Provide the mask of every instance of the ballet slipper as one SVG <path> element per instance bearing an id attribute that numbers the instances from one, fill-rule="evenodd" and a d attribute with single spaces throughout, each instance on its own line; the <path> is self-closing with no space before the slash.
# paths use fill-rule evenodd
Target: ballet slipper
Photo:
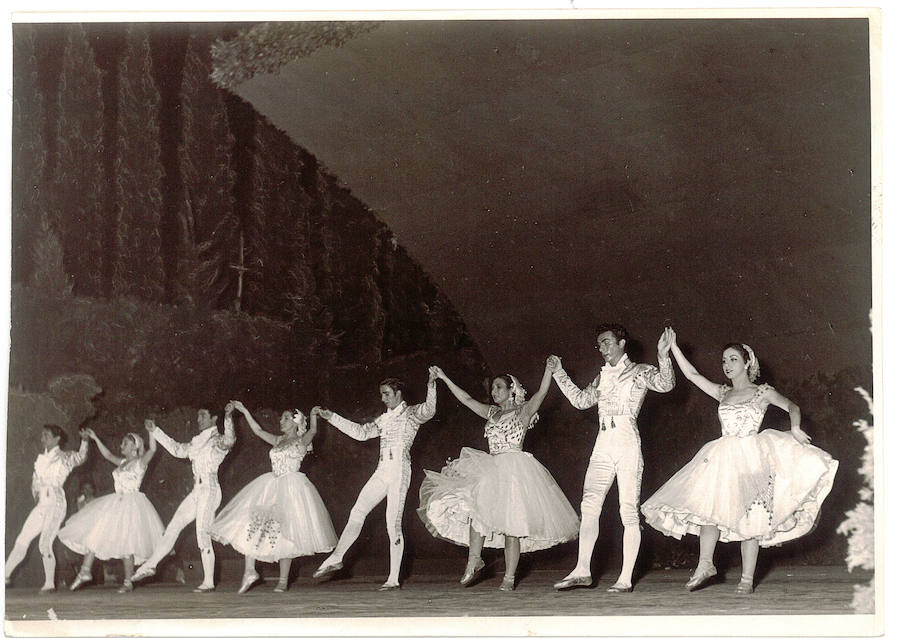
<path id="1" fill-rule="evenodd" d="M 474 566 L 470 567 L 468 565 L 459 583 L 464 586 L 471 586 L 476 580 L 477 576 L 481 573 L 485 566 L 484 562 L 480 557 Z"/>

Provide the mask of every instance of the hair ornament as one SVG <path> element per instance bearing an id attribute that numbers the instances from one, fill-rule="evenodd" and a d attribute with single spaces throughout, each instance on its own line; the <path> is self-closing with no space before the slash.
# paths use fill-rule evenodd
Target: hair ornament
<path id="1" fill-rule="evenodd" d="M 760 368 L 758 360 L 753 350 L 747 345 L 742 343 L 741 345 L 746 351 L 749 357 L 747 372 L 749 380 L 753 382 L 757 379 L 760 373 Z"/>

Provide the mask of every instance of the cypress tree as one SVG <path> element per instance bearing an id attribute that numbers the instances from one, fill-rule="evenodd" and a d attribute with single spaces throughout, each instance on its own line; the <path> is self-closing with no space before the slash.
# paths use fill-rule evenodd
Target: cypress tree
<path id="1" fill-rule="evenodd" d="M 48 222 L 61 242 L 65 260 L 65 271 L 74 277 L 74 291 L 80 294 L 97 295 L 102 293 L 103 213 L 102 129 L 103 113 L 100 73 L 81 24 L 69 26 L 60 75 L 56 135 L 57 162 L 52 185 L 52 194 L 47 206 Z"/>
<path id="2" fill-rule="evenodd" d="M 160 96 L 152 76 L 149 40 L 145 31 L 140 25 L 129 25 L 126 46 L 120 65 L 115 171 L 117 207 L 113 267 L 113 291 L 115 295 L 134 295 L 148 299 L 160 300 L 164 294 L 165 276 L 161 251 L 161 235 L 160 228 L 162 201 L 160 190 L 162 175 L 159 139 L 159 118 Z"/>
<path id="3" fill-rule="evenodd" d="M 237 264 L 240 226 L 235 209 L 234 185 L 235 179 L 231 155 L 235 139 L 230 129 L 223 91 L 213 85 L 209 79 L 211 68 L 210 41 L 196 34 L 191 34 L 187 44 L 180 96 L 183 128 L 178 153 L 181 175 L 184 186 L 184 204 L 179 210 L 179 234 L 176 294 L 177 300 L 207 307 L 226 307 L 229 282 L 235 277 L 231 265 Z"/>
<path id="4" fill-rule="evenodd" d="M 41 190 L 47 153 L 44 144 L 45 113 L 42 95 L 39 88 L 34 33 L 31 25 L 13 25 L 14 47 L 13 51 L 12 156 L 12 211 L 11 223 L 12 245 L 12 282 L 26 281 L 32 270 L 32 254 L 35 238 L 40 229 Z"/>

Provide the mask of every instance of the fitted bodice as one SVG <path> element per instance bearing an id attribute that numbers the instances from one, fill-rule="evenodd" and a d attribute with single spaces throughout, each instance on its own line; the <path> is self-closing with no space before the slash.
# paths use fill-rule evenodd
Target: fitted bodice
<path id="1" fill-rule="evenodd" d="M 761 384 L 757 389 L 753 396 L 745 401 L 732 404 L 727 404 L 722 402 L 725 393 L 729 390 L 728 386 L 720 386 L 718 412 L 723 436 L 732 436 L 743 437 L 756 434 L 762 422 L 768 403 L 762 398 L 766 391 L 772 387 L 767 384 Z"/>
<path id="2" fill-rule="evenodd" d="M 492 406 L 488 414 L 488 420 L 484 428 L 484 435 L 488 440 L 489 451 L 492 455 L 501 453 L 510 450 L 521 450 L 526 430 L 530 428 L 532 424 L 526 426 L 520 418 L 521 408 L 515 409 L 504 413 L 498 406 Z"/>
<path id="3" fill-rule="evenodd" d="M 113 470 L 112 474 L 114 482 L 115 492 L 118 494 L 139 492 L 141 483 L 147 468 L 147 467 L 139 458 L 130 460 L 124 459 L 118 467 Z"/>
<path id="4" fill-rule="evenodd" d="M 271 460 L 273 473 L 277 476 L 299 471 L 302 462 L 307 452 L 307 446 L 301 444 L 300 437 L 296 437 L 289 441 L 284 443 L 284 436 L 280 436 L 275 444 L 269 451 L 269 455 Z"/>

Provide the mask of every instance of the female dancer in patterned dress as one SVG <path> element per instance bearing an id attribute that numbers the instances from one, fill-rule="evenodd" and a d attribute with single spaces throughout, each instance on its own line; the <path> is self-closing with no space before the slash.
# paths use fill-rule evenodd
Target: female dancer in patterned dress
<path id="1" fill-rule="evenodd" d="M 253 433 L 273 447 L 269 451 L 273 470 L 259 476 L 244 487 L 217 516 L 211 528 L 211 537 L 224 544 L 229 544 L 245 556 L 245 571 L 238 593 L 244 593 L 261 578 L 255 567 L 256 560 L 279 563 L 279 579 L 274 592 L 282 593 L 287 590 L 290 565 L 294 557 L 332 551 L 337 540 L 331 519 L 316 488 L 299 469 L 303 459 L 312 448 L 311 442 L 317 431 L 318 406 L 311 411 L 308 430 L 305 416 L 299 412 L 283 411 L 280 421 L 281 436 L 264 431 L 241 402 L 233 401 L 234 407 L 244 415 Z"/>
<path id="2" fill-rule="evenodd" d="M 55 590 L 56 559 L 53 550 L 53 543 L 66 513 L 67 505 L 63 484 L 73 469 L 85 461 L 88 447 L 87 434 L 83 431 L 79 432 L 82 440 L 78 451 L 62 451 L 68 435 L 58 426 L 50 424 L 43 426 L 40 439 L 44 451 L 35 460 L 31 489 L 32 495 L 37 503 L 26 519 L 7 560 L 5 569 L 6 585 L 10 586 L 12 573 L 23 559 L 32 540 L 39 535 L 39 548 L 43 563 L 45 581 L 40 591 L 44 593 Z"/>
<path id="3" fill-rule="evenodd" d="M 742 594 L 751 594 L 759 546 L 774 546 L 804 535 L 814 527 L 823 501 L 830 491 L 838 463 L 827 453 L 809 444 L 810 438 L 800 427 L 801 415 L 799 407 L 766 384 L 753 384 L 759 373 L 759 364 L 752 350 L 744 344 L 732 343 L 724 348 L 722 363 L 724 373 L 731 385 L 716 384 L 702 376 L 685 357 L 676 343 L 674 330 L 666 328 L 671 334 L 672 352 L 681 370 L 690 381 L 719 402 L 718 414 L 722 429 L 722 437 L 704 445 L 695 457 L 648 499 L 641 508 L 648 524 L 667 535 L 680 539 L 686 532 L 700 537 L 700 557 L 698 566 L 686 585 L 687 590 L 695 590 L 717 573 L 712 561 L 716 542 L 741 541 L 742 575 L 736 591 Z M 766 409 L 771 403 L 790 415 L 791 433 L 768 429 L 758 433 Z"/>
<path id="4" fill-rule="evenodd" d="M 484 430 L 491 454 L 466 447 L 462 448 L 459 458 L 451 462 L 439 473 L 427 470 L 421 487 L 418 514 L 433 535 L 469 548 L 468 562 L 460 584 L 472 585 L 485 565 L 481 557 L 482 547 L 504 548 L 506 568 L 500 590 L 511 591 L 515 588 L 515 575 L 520 553 L 544 549 L 578 537 L 579 519 L 553 478 L 542 464 L 521 449 L 525 433 L 537 420 L 537 412 L 550 386 L 552 374 L 548 361 L 539 391 L 525 402 L 525 390 L 515 377 L 505 375 L 495 378 L 492 385 L 493 405 L 481 404 L 450 380 L 440 368 L 432 368 L 437 378 L 442 379 L 460 402 L 487 421 Z"/>
<path id="5" fill-rule="evenodd" d="M 157 512 L 140 487 L 149 463 L 156 451 L 156 441 L 151 436 L 149 446 L 145 452 L 143 437 L 138 433 L 130 432 L 124 436 L 120 447 L 121 457 L 112 454 L 91 429 L 84 429 L 88 436 L 93 439 L 103 457 L 117 466 L 112 473 L 116 493 L 93 499 L 70 518 L 59 534 L 60 541 L 74 551 L 85 555 L 82 566 L 70 588 L 73 592 L 92 579 L 92 567 L 95 557 L 105 560 L 123 559 L 124 581 L 118 592 L 123 594 L 133 590 L 132 578 L 135 562 L 145 562 L 162 538 L 163 524 Z M 148 419 L 144 426 L 153 421 Z"/>

